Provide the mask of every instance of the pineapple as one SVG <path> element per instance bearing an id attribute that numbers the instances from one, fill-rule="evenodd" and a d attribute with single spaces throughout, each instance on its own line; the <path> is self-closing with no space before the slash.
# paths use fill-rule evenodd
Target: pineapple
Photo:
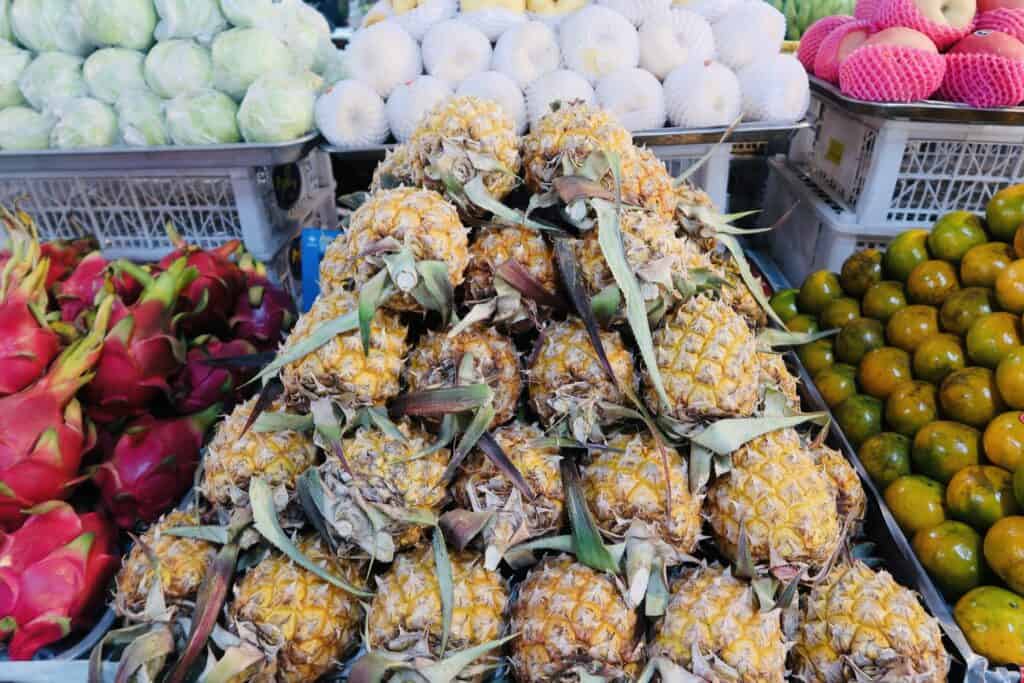
<path id="1" fill-rule="evenodd" d="M 493 517 L 481 534 L 487 549 L 487 567 L 496 567 L 504 552 L 512 546 L 560 530 L 564 520 L 564 492 L 562 486 L 559 463 L 561 458 L 558 447 L 537 445 L 546 436 L 540 428 L 531 424 L 515 422 L 493 431 L 493 437 L 526 481 L 535 496 L 534 500 L 525 500 L 509 479 L 479 450 L 473 453 L 466 462 L 453 486 L 453 494 L 461 507 L 475 511 L 493 512 Z"/>
<path id="2" fill-rule="evenodd" d="M 299 408 L 306 408 L 311 400 L 326 397 L 347 408 L 380 405 L 397 395 L 400 389 L 399 382 L 405 356 L 408 350 L 407 338 L 408 328 L 395 313 L 378 308 L 371 323 L 369 354 L 364 352 L 359 330 L 354 330 L 338 335 L 316 350 L 282 368 L 281 375 L 287 403 Z M 283 352 L 309 338 L 324 323 L 358 309 L 357 295 L 343 290 L 335 290 L 329 294 L 320 296 L 307 313 L 301 316 L 283 346 Z"/>
<path id="3" fill-rule="evenodd" d="M 754 297 L 739 273 L 735 260 L 731 258 L 723 258 L 719 255 L 717 259 L 716 269 L 721 273 L 726 284 L 721 289 L 722 300 L 730 306 L 746 320 L 749 326 L 756 330 L 764 328 L 767 324 L 767 313 Z"/>
<path id="4" fill-rule="evenodd" d="M 842 519 L 848 520 L 855 530 L 864 517 L 867 504 L 866 495 L 857 472 L 848 460 L 838 451 L 823 445 L 811 447 L 810 451 L 821 469 L 828 475 L 836 490 L 838 511 Z"/>
<path id="5" fill-rule="evenodd" d="M 405 380 L 410 392 L 462 384 L 485 383 L 493 390 L 495 415 L 491 423 L 492 428 L 509 421 L 515 413 L 522 385 L 521 371 L 518 355 L 512 341 L 492 328 L 477 325 L 464 330 L 453 336 L 429 330 L 409 356 L 405 373 Z M 464 361 L 468 355 L 473 359 L 468 368 Z"/>
<path id="6" fill-rule="evenodd" d="M 494 280 L 496 269 L 506 262 L 514 260 L 524 267 L 537 282 L 550 292 L 555 293 L 559 287 L 551 249 L 541 234 L 534 230 L 519 226 L 491 226 L 479 230 L 470 248 L 470 260 L 466 275 L 469 297 L 474 300 L 486 299 L 496 295 Z"/>
<path id="7" fill-rule="evenodd" d="M 608 680 L 633 680 L 638 673 L 643 646 L 638 615 L 629 606 L 612 578 L 563 555 L 545 559 L 527 575 L 513 604 L 511 632 L 519 634 L 512 643 L 510 660 L 518 683 L 542 683 L 580 680 L 579 669 Z"/>
<path id="8" fill-rule="evenodd" d="M 279 683 L 299 683 L 316 680 L 336 666 L 337 662 L 357 645 L 362 623 L 362 609 L 357 598 L 292 562 L 287 556 L 273 552 L 247 572 L 237 585 L 228 611 L 241 637 L 267 652 L 267 660 L 261 672 L 252 680 Z M 316 535 L 298 538 L 297 545 L 304 555 L 319 566 L 359 588 L 365 587 L 363 563 L 335 558 Z"/>
<path id="9" fill-rule="evenodd" d="M 666 220 L 673 220 L 679 199 L 672 177 L 662 161 L 646 148 L 633 148 L 621 158 L 621 192 L 623 201 L 640 206 Z M 605 185 L 614 192 L 614 180 L 610 184 L 606 179 Z"/>
<path id="10" fill-rule="evenodd" d="M 156 569 L 147 553 L 148 548 L 159 561 L 159 575 L 165 601 L 170 605 L 195 600 L 198 590 L 216 555 L 216 547 L 208 541 L 167 535 L 165 530 L 186 526 L 195 526 L 200 524 L 199 516 L 193 511 L 176 511 L 168 513 L 149 528 L 132 548 L 125 559 L 116 579 L 115 608 L 123 617 L 141 612 L 144 608 L 156 573 Z"/>
<path id="11" fill-rule="evenodd" d="M 762 388 L 773 387 L 782 393 L 791 407 L 795 410 L 799 410 L 801 404 L 798 389 L 798 379 L 791 373 L 786 365 L 783 355 L 769 352 L 758 352 L 760 363 L 760 378 L 759 383 Z"/>
<path id="12" fill-rule="evenodd" d="M 730 570 L 714 565 L 689 569 L 675 582 L 665 615 L 657 625 L 650 651 L 650 657 L 663 657 L 708 681 L 741 681 L 745 683 L 784 683 L 786 676 L 785 664 L 787 647 L 783 634 L 780 610 L 761 611 L 754 593 L 749 584 L 731 575 Z"/>
<path id="13" fill-rule="evenodd" d="M 542 334 L 542 340 L 529 371 L 529 393 L 532 406 L 548 428 L 567 418 L 570 432 L 580 441 L 587 441 L 599 425 L 612 424 L 616 420 L 603 409 L 602 403 L 622 405 L 626 398 L 618 386 L 636 387 L 636 379 L 632 355 L 623 343 L 619 333 L 614 331 L 602 331 L 600 335 L 604 349 L 619 385 L 613 384 L 603 369 L 582 322 L 575 318 L 551 324 Z"/>
<path id="14" fill-rule="evenodd" d="M 423 187 L 425 176 L 424 166 L 421 159 L 413 153 L 412 147 L 406 143 L 398 145 L 386 153 L 385 159 L 376 166 L 372 178 L 369 190 L 372 195 L 395 186 Z"/>
<path id="15" fill-rule="evenodd" d="M 759 397 L 758 381 L 760 366 L 756 341 L 743 319 L 724 303 L 704 295 L 698 295 L 683 303 L 653 334 L 656 359 L 670 403 L 663 411 L 670 417 L 683 422 L 706 417 L 753 416 Z M 648 380 L 647 401 L 652 410 L 658 408 L 659 400 L 652 384 Z"/>
<path id="16" fill-rule="evenodd" d="M 840 683 L 869 676 L 871 680 L 904 681 L 919 683 L 945 683 L 950 660 L 942 643 L 942 634 L 937 620 L 926 613 L 912 592 L 896 583 L 888 572 L 877 572 L 860 562 L 835 566 L 823 581 L 814 586 L 806 601 L 794 648 L 795 670 L 807 683 Z"/>
<path id="17" fill-rule="evenodd" d="M 462 283 L 468 262 L 468 231 L 463 225 L 455 208 L 436 192 L 423 189 L 401 187 L 374 193 L 352 214 L 348 231 L 333 242 L 326 252 L 320 268 L 320 283 L 322 291 L 329 294 L 341 289 L 358 289 L 385 266 L 381 254 L 407 248 L 417 261 L 431 260 L 444 262 L 447 266 L 449 281 L 453 288 Z M 404 292 L 391 297 L 384 305 L 394 311 L 420 311 L 421 307 L 411 295 Z"/>
<path id="18" fill-rule="evenodd" d="M 442 625 L 442 610 L 440 590 L 432 550 L 427 546 L 398 556 L 387 571 L 377 578 L 377 589 L 367 613 L 368 647 L 408 656 L 437 658 L 441 656 Z M 499 573 L 485 569 L 476 557 L 469 553 L 460 552 L 450 554 L 454 592 L 451 625 L 447 646 L 449 653 L 485 644 L 502 636 L 506 626 L 505 611 L 508 599 L 508 586 Z"/>
<path id="19" fill-rule="evenodd" d="M 583 468 L 582 477 L 584 495 L 601 529 L 620 540 L 634 523 L 643 522 L 656 540 L 667 544 L 677 555 L 672 559 L 679 561 L 696 547 L 701 528 L 701 499 L 690 494 L 686 463 L 674 448 L 667 446 L 661 449 L 651 436 L 646 434 L 618 435 L 611 438 L 608 445 L 610 450 L 593 451 L 590 463 Z"/>
<path id="20" fill-rule="evenodd" d="M 261 432 L 251 428 L 242 435 L 243 429 L 258 399 L 254 398 L 235 407 L 233 411 L 218 427 L 205 455 L 201 493 L 221 510 L 248 506 L 249 481 L 254 477 L 261 477 L 273 488 L 290 492 L 294 490 L 297 477 L 318 461 L 317 449 L 310 434 L 293 431 Z M 283 406 L 273 405 L 271 411 L 281 410 Z"/>

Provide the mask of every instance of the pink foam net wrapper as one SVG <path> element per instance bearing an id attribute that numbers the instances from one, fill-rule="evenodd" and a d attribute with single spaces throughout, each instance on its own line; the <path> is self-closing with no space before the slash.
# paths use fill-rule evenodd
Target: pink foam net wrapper
<path id="1" fill-rule="evenodd" d="M 854 31 L 863 30 L 871 31 L 873 25 L 867 21 L 856 20 L 843 23 L 835 27 L 821 42 L 816 52 L 813 71 L 815 76 L 831 83 L 837 83 L 839 76 L 839 63 L 837 57 L 838 46 L 845 37 Z"/>
<path id="2" fill-rule="evenodd" d="M 939 93 L 942 98 L 980 108 L 1014 106 L 1024 100 L 1024 62 L 1007 58 L 996 54 L 980 53 L 952 53 L 945 55 L 946 71 Z"/>
<path id="3" fill-rule="evenodd" d="M 857 0 L 854 10 L 854 17 L 859 20 L 873 21 L 879 5 L 885 0 Z"/>
<path id="4" fill-rule="evenodd" d="M 1024 43 L 1024 8 L 1000 8 L 992 11 L 981 13 L 975 20 L 975 30 L 990 30 L 999 31 L 1010 35 Z"/>
<path id="5" fill-rule="evenodd" d="M 926 99 L 938 90 L 942 83 L 946 68 L 945 58 L 940 54 L 934 54 L 908 46 L 883 44 L 859 47 L 841 64 L 839 82 L 841 91 L 849 96 L 866 101 L 885 102 L 910 102 Z"/>
<path id="6" fill-rule="evenodd" d="M 928 36 L 941 51 L 951 46 L 973 30 L 973 24 L 960 28 L 938 24 L 924 16 L 918 9 L 912 0 L 881 0 L 873 20 L 880 28 L 903 27 L 914 29 Z"/>
<path id="7" fill-rule="evenodd" d="M 835 15 L 822 18 L 812 24 L 800 39 L 797 57 L 808 72 L 813 72 L 815 59 L 821 44 L 836 27 L 854 20 L 850 15 Z"/>

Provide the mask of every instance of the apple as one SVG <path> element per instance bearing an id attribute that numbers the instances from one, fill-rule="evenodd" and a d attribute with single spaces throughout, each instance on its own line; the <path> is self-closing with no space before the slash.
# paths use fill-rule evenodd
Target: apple
<path id="1" fill-rule="evenodd" d="M 912 0 L 914 4 L 922 15 L 939 26 L 949 26 L 956 29 L 964 29 L 970 26 L 977 12 L 977 0 Z"/>
<path id="2" fill-rule="evenodd" d="M 893 45 L 910 47 L 938 55 L 938 50 L 932 40 L 921 32 L 906 27 L 891 27 L 880 31 L 872 35 L 862 44 L 866 47 L 872 45 Z"/>
<path id="3" fill-rule="evenodd" d="M 977 9 L 978 13 L 982 13 L 992 11 L 998 9 L 1019 9 L 1024 8 L 1024 0 L 977 0 Z"/>
<path id="4" fill-rule="evenodd" d="M 1004 32 L 989 30 L 978 30 L 963 38 L 950 49 L 949 53 L 974 54 L 992 54 L 1014 60 L 1024 61 L 1024 43 Z"/>
<path id="5" fill-rule="evenodd" d="M 865 28 L 850 32 L 839 42 L 836 52 L 836 62 L 840 63 L 844 60 L 854 51 L 867 41 L 869 37 L 869 30 Z"/>

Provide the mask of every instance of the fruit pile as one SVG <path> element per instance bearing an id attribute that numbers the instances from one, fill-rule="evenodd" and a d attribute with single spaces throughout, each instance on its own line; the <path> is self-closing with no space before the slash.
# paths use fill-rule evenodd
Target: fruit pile
<path id="1" fill-rule="evenodd" d="M 974 648 L 991 661 L 1007 664 L 1024 663 L 1024 642 L 1009 635 L 1024 625 L 1018 594 L 1024 595 L 1024 579 L 1018 559 L 1024 552 L 1024 374 L 1021 316 L 1024 311 L 1024 186 L 1012 186 L 996 194 L 988 205 L 986 220 L 965 211 L 946 214 L 929 230 L 911 230 L 898 235 L 883 254 L 873 248 L 857 252 L 846 261 L 839 275 L 821 270 L 808 276 L 800 289 L 776 293 L 771 304 L 792 330 L 839 329 L 836 337 L 819 339 L 801 348 L 798 354 L 849 440 L 859 449 L 860 460 L 883 495 L 895 519 L 911 539 L 918 557 L 947 598 L 956 602 L 955 617 Z"/>
<path id="2" fill-rule="evenodd" d="M 808 72 L 830 83 L 837 83 L 844 94 L 863 100 L 885 102 L 911 102 L 932 97 L 982 108 L 1013 106 L 1024 102 L 1024 9 L 1018 0 L 858 0 L 853 15 L 836 15 L 822 18 L 809 28 L 801 41 L 798 57 Z"/>
<path id="3" fill-rule="evenodd" d="M 793 335 L 765 328 L 769 307 L 728 225 L 699 191 L 680 183 L 608 113 L 582 102 L 561 102 L 522 139 L 499 106 L 470 97 L 456 97 L 436 107 L 378 169 L 369 192 L 320 263 L 321 294 L 262 372 L 262 395 L 238 406 L 215 430 L 193 503 L 153 525 L 129 553 L 117 580 L 116 607 L 138 638 L 121 659 L 121 669 L 144 665 L 153 678 L 166 668 L 174 681 L 205 664 L 220 680 L 315 681 L 365 644 L 348 680 L 480 680 L 498 666 L 517 682 L 638 680 L 644 669 L 663 680 L 783 681 L 792 670 L 810 681 L 840 680 L 859 671 L 893 680 L 944 681 L 949 664 L 938 625 L 912 594 L 852 547 L 868 503 L 853 466 L 802 424 L 825 416 L 800 414 L 795 379 L 769 346 Z M 870 629 L 870 639 L 846 639 L 850 627 Z"/>
<path id="4" fill-rule="evenodd" d="M 276 348 L 295 313 L 289 294 L 267 280 L 264 267 L 242 252 L 237 241 L 210 252 L 182 244 L 158 263 L 146 266 L 106 260 L 90 239 L 39 245 L 29 216 L 0 208 L 0 215 L 9 238 L 7 251 L 0 253 L 0 316 L 5 330 L 0 348 L 0 563 L 5 590 L 0 592 L 0 635 L 10 638 L 7 653 L 12 659 L 30 659 L 38 649 L 89 623 L 93 608 L 102 598 L 120 552 L 116 531 L 152 521 L 178 503 L 192 485 L 207 429 L 246 392 L 243 384 L 257 372 L 251 364 L 215 364 L 218 359 L 246 357 Z"/>

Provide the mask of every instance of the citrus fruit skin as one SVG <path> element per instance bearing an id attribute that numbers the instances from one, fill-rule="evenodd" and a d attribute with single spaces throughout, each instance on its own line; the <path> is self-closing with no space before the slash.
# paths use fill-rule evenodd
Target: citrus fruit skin
<path id="1" fill-rule="evenodd" d="M 995 283 L 995 297 L 999 307 L 1006 311 L 1018 314 L 1024 313 L 1024 259 L 1018 259 L 1005 268 L 998 276 Z"/>
<path id="2" fill-rule="evenodd" d="M 783 323 L 787 323 L 794 317 L 799 314 L 797 303 L 798 289 L 786 289 L 776 292 L 770 299 L 770 305 Z"/>
<path id="3" fill-rule="evenodd" d="M 923 427 L 914 435 L 911 457 L 913 470 L 930 478 L 947 484 L 955 474 L 966 467 L 980 464 L 980 433 L 974 428 L 954 422 L 946 421 L 935 421 Z"/>
<path id="4" fill-rule="evenodd" d="M 950 517 L 968 524 L 980 532 L 985 532 L 999 520 L 1018 512 L 1018 506 L 1014 497 L 1011 473 L 1001 468 L 987 465 L 977 465 L 964 468 L 955 474 L 948 484 L 946 492 L 946 506 Z"/>
<path id="5" fill-rule="evenodd" d="M 951 373 L 966 366 L 966 358 L 959 338 L 951 334 L 936 334 L 924 340 L 917 348 L 914 353 L 912 363 L 913 374 L 917 378 L 937 385 L 941 384 L 942 380 Z"/>
<path id="6" fill-rule="evenodd" d="M 1005 409 L 995 383 L 994 373 L 989 368 L 975 367 L 968 367 L 949 374 L 941 384 L 939 393 L 941 410 L 949 419 L 982 429 L 998 414 Z"/>
<path id="7" fill-rule="evenodd" d="M 1018 468 L 1014 471 L 1013 480 L 1013 484 L 1014 494 L 1020 508 L 1024 510 L 1024 466 Z"/>
<path id="8" fill-rule="evenodd" d="M 886 399 L 899 384 L 912 378 L 909 353 L 894 347 L 881 347 L 868 352 L 861 360 L 858 367 L 858 383 L 863 392 L 879 399 Z"/>
<path id="9" fill-rule="evenodd" d="M 856 367 L 847 364 L 837 363 L 820 371 L 813 376 L 813 381 L 822 397 L 831 409 L 857 393 L 856 376 Z"/>
<path id="10" fill-rule="evenodd" d="M 1011 246 L 1002 242 L 990 242 L 972 247 L 964 256 L 960 263 L 960 282 L 965 287 L 972 287 L 976 286 L 990 288 L 994 287 L 998 275 L 1010 265 L 1018 257 Z"/>
<path id="11" fill-rule="evenodd" d="M 843 292 L 837 274 L 822 270 L 809 274 L 800 288 L 797 301 L 799 310 L 804 313 L 818 315 L 830 301 L 843 296 Z"/>
<path id="12" fill-rule="evenodd" d="M 884 498 L 898 524 L 907 534 L 912 536 L 920 531 L 932 528 L 946 521 L 943 486 L 938 482 L 919 475 L 907 475 L 897 479 L 885 489 Z"/>
<path id="13" fill-rule="evenodd" d="M 889 319 L 886 325 L 886 337 L 888 344 L 912 353 L 927 338 L 939 332 L 938 311 L 934 306 L 910 305 L 895 312 Z"/>
<path id="14" fill-rule="evenodd" d="M 890 429 L 906 436 L 912 436 L 923 427 L 937 418 L 936 388 L 927 382 L 919 381 L 907 381 L 897 386 L 886 400 L 885 420 Z"/>
<path id="15" fill-rule="evenodd" d="M 858 300 L 848 297 L 840 297 L 827 304 L 819 316 L 819 326 L 825 329 L 839 329 L 851 321 L 860 317 L 860 306 Z"/>
<path id="16" fill-rule="evenodd" d="M 1018 347 L 1008 352 L 997 365 L 995 374 L 998 391 L 1007 406 L 1019 410 L 1024 410 L 1024 347 Z"/>
<path id="17" fill-rule="evenodd" d="M 1024 258 L 1024 224 L 1021 224 L 1014 233 L 1013 244 L 1014 251 L 1017 258 Z"/>
<path id="18" fill-rule="evenodd" d="M 880 281 L 883 275 L 882 260 L 882 253 L 876 249 L 864 249 L 853 254 L 843 264 L 840 275 L 840 282 L 844 291 L 852 297 L 862 297 L 870 286 Z"/>
<path id="19" fill-rule="evenodd" d="M 843 363 L 856 364 L 871 350 L 881 348 L 885 343 L 885 336 L 883 326 L 879 321 L 868 318 L 859 318 L 846 324 L 840 331 L 835 340 L 836 358 Z"/>
<path id="20" fill-rule="evenodd" d="M 893 432 L 882 432 L 867 439 L 861 446 L 858 452 L 859 459 L 871 478 L 882 491 L 899 477 L 911 474 L 910 454 L 911 446 L 911 440 L 906 436 Z"/>
<path id="21" fill-rule="evenodd" d="M 981 220 L 978 216 L 966 211 L 954 211 L 944 215 L 935 223 L 930 232 L 927 241 L 928 249 L 933 258 L 958 263 L 971 248 L 985 243 L 988 238 Z"/>
<path id="22" fill-rule="evenodd" d="M 1017 470 L 1024 462 L 1024 412 L 1011 411 L 1000 414 L 986 426 L 983 436 L 983 445 L 986 458 L 992 463 L 1012 472 Z"/>
<path id="23" fill-rule="evenodd" d="M 916 555 L 945 596 L 949 599 L 954 600 L 982 584 L 986 576 L 982 545 L 982 537 L 971 527 L 961 522 L 949 520 L 929 529 L 920 530 L 914 535 L 912 543 Z"/>
<path id="24" fill-rule="evenodd" d="M 807 314 L 798 314 L 786 322 L 787 329 L 791 331 L 811 334 L 821 331 L 816 318 Z"/>
<path id="25" fill-rule="evenodd" d="M 940 310 L 940 325 L 944 331 L 958 335 L 965 335 L 973 323 L 979 318 L 996 310 L 996 304 L 993 292 L 985 288 L 971 287 L 956 291 L 945 300 Z"/>
<path id="26" fill-rule="evenodd" d="M 835 417 L 847 438 L 855 448 L 859 446 L 870 437 L 881 432 L 883 405 L 878 399 L 860 394 L 856 394 L 839 404 L 834 410 Z"/>
<path id="27" fill-rule="evenodd" d="M 913 303 L 941 306 L 945 299 L 960 288 L 957 272 L 951 264 L 945 261 L 932 259 L 919 264 L 912 270 L 907 280 L 907 291 L 909 300 Z"/>
<path id="28" fill-rule="evenodd" d="M 996 586 L 981 586 L 972 590 L 959 599 L 954 609 L 954 618 L 966 637 L 972 649 L 995 665 L 1019 665 L 1024 663 L 1024 599 L 1012 592 Z"/>
<path id="29" fill-rule="evenodd" d="M 930 255 L 927 248 L 928 230 L 915 229 L 902 232 L 890 242 L 883 257 L 883 265 L 886 277 L 901 282 L 905 282 L 915 266 L 929 259 Z"/>
<path id="30" fill-rule="evenodd" d="M 816 340 L 803 345 L 799 347 L 797 353 L 801 362 L 812 377 L 822 370 L 832 366 L 835 362 L 835 355 L 833 347 L 833 343 L 831 339 L 826 338 Z"/>
<path id="31" fill-rule="evenodd" d="M 966 338 L 966 348 L 968 357 L 973 364 L 994 369 L 1009 352 L 1021 344 L 1020 322 L 1017 316 L 1004 312 L 995 312 L 980 317 L 969 328 Z"/>
<path id="32" fill-rule="evenodd" d="M 900 282 L 892 280 L 886 280 L 871 285 L 864 294 L 861 303 L 862 316 L 886 322 L 894 312 L 906 306 L 908 302 L 904 288 Z"/>
<path id="33" fill-rule="evenodd" d="M 1024 185 L 1015 185 L 1006 188 L 995 194 L 986 206 L 986 220 L 989 231 L 993 239 L 1008 242 L 1013 239 L 1018 228 L 1024 221 Z"/>
<path id="34" fill-rule="evenodd" d="M 1024 592 L 1024 517 L 1015 515 L 1002 518 L 993 525 L 985 535 L 984 546 L 985 559 L 990 568 L 1014 591 L 1018 593 Z"/>

